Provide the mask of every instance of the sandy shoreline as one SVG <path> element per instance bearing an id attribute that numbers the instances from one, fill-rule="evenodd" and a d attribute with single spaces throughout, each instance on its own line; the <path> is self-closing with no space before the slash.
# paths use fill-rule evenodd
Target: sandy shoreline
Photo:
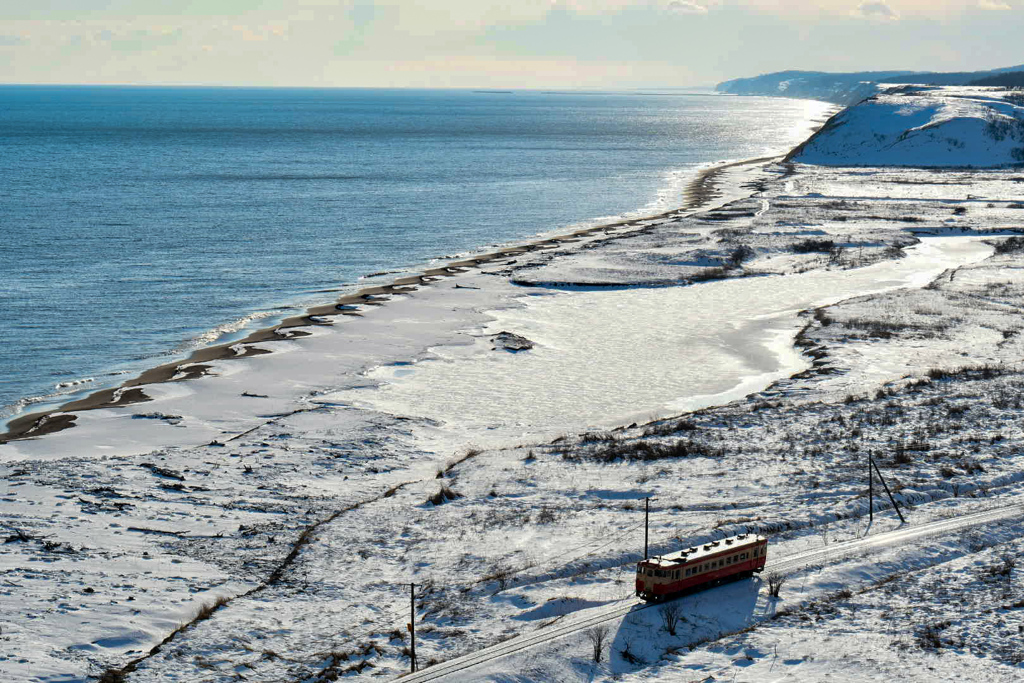
<path id="1" fill-rule="evenodd" d="M 40 437 L 74 427 L 78 412 L 126 406 L 151 401 L 142 386 L 191 380 L 205 376 L 212 362 L 244 358 L 273 352 L 256 344 L 270 344 L 309 335 L 303 328 L 334 324 L 329 319 L 339 316 L 359 316 L 359 306 L 383 304 L 390 295 L 413 292 L 439 278 L 448 278 L 489 263 L 567 244 L 601 233 L 608 235 L 635 232 L 642 223 L 649 228 L 705 206 L 717 197 L 716 180 L 724 171 L 736 167 L 767 163 L 781 157 L 762 157 L 715 165 L 699 171 L 688 184 L 683 194 L 685 201 L 680 207 L 649 216 L 613 222 L 525 243 L 463 259 L 385 284 L 367 287 L 341 297 L 331 303 L 310 307 L 303 314 L 287 318 L 273 326 L 255 330 L 241 339 L 198 349 L 184 359 L 158 365 L 114 387 L 96 391 L 83 398 L 70 401 L 50 410 L 27 413 L 9 420 L 5 433 L 0 434 L 0 444 L 28 438 Z"/>

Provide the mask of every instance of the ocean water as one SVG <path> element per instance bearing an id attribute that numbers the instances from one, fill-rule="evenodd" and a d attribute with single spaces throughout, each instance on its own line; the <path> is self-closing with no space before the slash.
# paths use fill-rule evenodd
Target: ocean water
<path id="1" fill-rule="evenodd" d="M 0 419 L 82 392 L 113 385 L 130 374 L 314 303 L 329 302 L 371 273 L 416 271 L 432 260 L 557 230 L 678 207 L 687 180 L 703 164 L 785 151 L 805 138 L 826 105 L 792 100 L 716 96 L 706 93 L 582 93 L 205 88 L 1 86 L 0 101 Z"/>

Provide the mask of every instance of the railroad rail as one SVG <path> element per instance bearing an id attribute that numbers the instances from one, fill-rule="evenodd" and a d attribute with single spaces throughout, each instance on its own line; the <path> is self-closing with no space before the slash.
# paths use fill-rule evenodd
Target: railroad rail
<path id="1" fill-rule="evenodd" d="M 871 552 L 900 543 L 908 543 L 932 536 L 948 533 L 984 524 L 993 523 L 1024 516 L 1024 505 L 1010 505 L 965 515 L 938 520 L 917 526 L 902 526 L 892 531 L 790 555 L 770 561 L 764 566 L 767 572 L 791 573 L 805 568 L 824 564 Z M 619 619 L 630 613 L 656 606 L 631 597 L 612 605 L 578 615 L 571 619 L 564 617 L 534 632 L 517 636 L 505 641 L 433 666 L 418 672 L 404 675 L 398 679 L 404 683 L 422 683 L 439 680 L 479 665 L 603 623 Z"/>

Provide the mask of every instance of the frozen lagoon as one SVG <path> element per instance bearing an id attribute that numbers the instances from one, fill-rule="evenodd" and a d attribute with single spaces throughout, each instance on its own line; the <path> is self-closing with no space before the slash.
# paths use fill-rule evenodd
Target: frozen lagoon
<path id="1" fill-rule="evenodd" d="M 679 287 L 585 288 L 574 291 L 529 292 L 516 300 L 521 305 L 487 312 L 493 319 L 471 333 L 471 343 L 436 347 L 416 365 L 382 366 L 368 374 L 381 382 L 379 388 L 341 392 L 331 397 L 382 411 L 431 418 L 464 435 L 467 443 L 492 444 L 503 439 L 618 426 L 724 403 L 766 388 L 773 382 L 805 369 L 810 362 L 792 343 L 805 322 L 799 312 L 854 297 L 925 285 L 944 271 L 983 260 L 993 252 L 978 236 L 925 237 L 901 259 L 848 270 L 807 272 L 783 276 L 750 276 Z M 536 342 L 533 350 L 512 353 L 492 350 L 491 336 L 506 329 Z"/>

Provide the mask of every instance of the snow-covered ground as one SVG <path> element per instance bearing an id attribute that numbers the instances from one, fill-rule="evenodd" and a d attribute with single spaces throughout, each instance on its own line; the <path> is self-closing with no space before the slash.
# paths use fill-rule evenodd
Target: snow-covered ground
<path id="1" fill-rule="evenodd" d="M 326 681 L 348 676 L 394 677 L 408 670 L 409 582 L 416 583 L 417 656 L 421 667 L 633 602 L 633 564 L 643 551 L 643 499 L 650 496 L 652 553 L 748 530 L 770 535 L 770 562 L 901 526 L 882 497 L 869 526 L 865 473 L 872 454 L 914 525 L 1024 502 L 1021 299 L 1024 292 L 1023 179 L 1015 170 L 932 170 L 771 164 L 735 167 L 720 179 L 720 199 L 702 212 L 665 217 L 500 260 L 361 307 L 362 317 L 345 317 L 259 356 L 219 363 L 203 379 L 145 387 L 151 402 L 80 414 L 73 429 L 0 446 L 3 542 L 0 557 L 0 680 L 77 681 L 107 671 L 107 681 Z M 1022 521 L 1018 518 L 794 569 L 776 600 L 754 578 L 685 597 L 675 634 L 666 629 L 662 607 L 634 611 L 610 623 L 601 662 L 594 662 L 590 631 L 574 632 L 451 676 L 453 680 L 877 680 L 1017 680 L 1020 670 Z M 493 339 L 502 330 L 521 335 L 534 347 L 512 352 Z"/>
<path id="2" fill-rule="evenodd" d="M 1024 165 L 1024 93 L 997 88 L 918 86 L 889 86 L 883 92 L 845 110 L 831 119 L 827 125 L 807 142 L 793 159 L 805 163 L 833 165 L 963 167 L 989 168 L 999 166 Z"/>

